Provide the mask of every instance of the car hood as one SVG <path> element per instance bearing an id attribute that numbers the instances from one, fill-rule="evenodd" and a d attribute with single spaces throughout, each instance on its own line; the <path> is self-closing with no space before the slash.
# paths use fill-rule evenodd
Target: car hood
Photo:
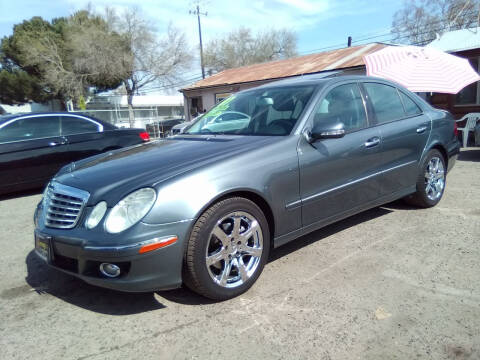
<path id="1" fill-rule="evenodd" d="M 54 178 L 58 182 L 84 190 L 88 191 L 91 195 L 89 203 L 95 202 L 102 198 L 108 201 L 108 197 L 116 201 L 118 197 L 144 186 L 154 186 L 159 183 L 188 171 L 220 161 L 236 154 L 260 148 L 271 142 L 279 141 L 280 137 L 240 136 L 189 136 L 176 137 L 152 142 L 94 156 L 71 164 L 62 169 Z"/>

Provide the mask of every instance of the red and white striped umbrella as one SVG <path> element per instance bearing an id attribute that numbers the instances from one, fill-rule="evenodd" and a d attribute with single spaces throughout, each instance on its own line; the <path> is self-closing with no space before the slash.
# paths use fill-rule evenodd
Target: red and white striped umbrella
<path id="1" fill-rule="evenodd" d="M 374 53 L 364 56 L 364 60 L 367 70 L 367 75 L 388 79 L 397 82 L 414 92 L 429 92 L 448 93 L 455 94 L 468 85 L 472 83 L 480 80 L 479 74 L 473 69 L 468 60 L 457 56 L 446 53 L 430 47 L 402 46 L 390 46 Z"/>

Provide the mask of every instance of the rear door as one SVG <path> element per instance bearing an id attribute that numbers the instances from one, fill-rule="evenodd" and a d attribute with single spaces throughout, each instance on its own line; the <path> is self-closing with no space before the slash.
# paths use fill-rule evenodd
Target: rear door
<path id="1" fill-rule="evenodd" d="M 68 142 L 64 149 L 64 162 L 67 163 L 85 158 L 99 153 L 110 146 L 109 141 L 105 135 L 104 128 L 102 124 L 86 117 L 75 115 L 61 115 L 61 132 Z"/>
<path id="2" fill-rule="evenodd" d="M 299 143 L 300 189 L 302 201 L 302 221 L 304 226 L 323 221 L 328 221 L 349 212 L 356 212 L 379 197 L 379 176 L 377 166 L 381 154 L 380 131 L 375 127 L 370 127 L 366 111 L 365 102 L 362 96 L 359 85 L 355 82 L 339 85 L 330 90 L 323 99 L 319 101 L 309 120 L 309 126 L 313 127 L 316 122 L 325 121 L 334 117 L 344 123 L 346 131 L 345 137 L 330 139 L 321 139 L 311 143 L 302 137 Z"/>
<path id="3" fill-rule="evenodd" d="M 23 184 L 27 187 L 29 183 L 41 184 L 45 182 L 53 176 L 61 165 L 61 150 L 65 143 L 65 139 L 60 136 L 60 124 L 58 116 L 50 116 L 37 115 L 16 118 L 2 125 L 0 129 L 0 177 L 2 187 L 6 187 Z"/>
<path id="4" fill-rule="evenodd" d="M 363 86 L 365 90 L 366 97 L 370 104 L 373 111 L 373 118 L 381 134 L 382 142 L 382 156 L 379 168 L 384 173 L 381 188 L 381 194 L 386 195 L 404 191 L 415 185 L 418 172 L 418 164 L 428 139 L 431 128 L 431 121 L 428 117 L 409 95 L 401 90 L 387 84 L 372 82 L 364 82 Z"/>

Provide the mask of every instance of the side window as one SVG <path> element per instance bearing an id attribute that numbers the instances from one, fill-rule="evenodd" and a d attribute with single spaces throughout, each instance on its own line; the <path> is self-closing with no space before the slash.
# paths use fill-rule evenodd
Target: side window
<path id="1" fill-rule="evenodd" d="M 367 127 L 367 120 L 364 106 L 358 85 L 356 83 L 350 84 L 341 85 L 331 90 L 322 101 L 318 104 L 314 114 L 314 123 L 325 121 L 335 121 L 342 122 L 345 126 L 345 131 L 350 132 Z"/>
<path id="2" fill-rule="evenodd" d="M 75 117 L 67 116 L 62 116 L 62 135 L 69 135 L 86 133 L 99 132 L 99 126 L 95 123 L 85 119 Z"/>
<path id="3" fill-rule="evenodd" d="M 400 96 L 402 100 L 405 110 L 406 115 L 408 116 L 412 116 L 417 115 L 422 113 L 422 111 L 418 105 L 409 97 L 403 93 L 404 92 L 399 91 Z"/>
<path id="4" fill-rule="evenodd" d="M 19 119 L 1 128 L 0 129 L 0 143 L 14 141 L 36 139 L 60 136 L 60 124 L 59 117 L 55 116 L 42 116 L 36 117 Z"/>
<path id="5" fill-rule="evenodd" d="M 396 88 L 391 86 L 377 83 L 364 83 L 364 86 L 372 104 L 376 115 L 377 121 L 380 124 L 396 120 L 404 117 L 405 115 L 404 109 Z"/>

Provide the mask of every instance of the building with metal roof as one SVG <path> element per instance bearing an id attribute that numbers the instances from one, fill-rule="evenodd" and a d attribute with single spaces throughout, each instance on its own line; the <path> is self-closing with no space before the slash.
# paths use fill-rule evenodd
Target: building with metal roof
<path id="1" fill-rule="evenodd" d="M 480 49 L 480 27 L 475 27 L 477 28 L 464 29 L 447 32 L 437 36 L 437 38 L 429 44 L 427 46 L 436 48 L 445 52 L 452 53 L 476 49 Z"/>
<path id="2" fill-rule="evenodd" d="M 198 113 L 209 109 L 219 102 L 233 93 L 277 80 L 310 74 L 315 74 L 339 69 L 348 74 L 365 74 L 365 66 L 363 60 L 363 56 L 384 48 L 387 44 L 377 43 L 368 44 L 350 47 L 286 59 L 234 68 L 225 70 L 201 80 L 180 90 L 184 96 L 185 117 L 189 120 Z"/>
<path id="3" fill-rule="evenodd" d="M 480 73 L 480 27 L 464 29 L 447 32 L 439 36 L 433 41 L 427 45 L 463 58 L 467 58 L 474 69 Z M 433 106 L 450 111 L 456 119 L 461 119 L 465 114 L 480 112 L 480 82 L 476 82 L 464 88 L 457 95 L 433 93 L 429 99 Z"/>

